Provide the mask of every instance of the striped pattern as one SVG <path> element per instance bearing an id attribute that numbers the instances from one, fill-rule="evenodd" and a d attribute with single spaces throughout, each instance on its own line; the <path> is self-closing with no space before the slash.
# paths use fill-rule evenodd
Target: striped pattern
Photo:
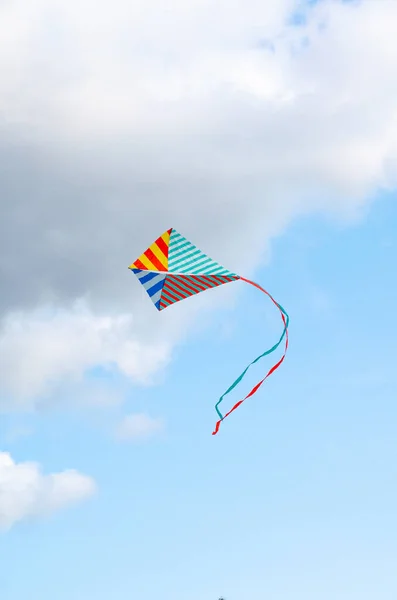
<path id="1" fill-rule="evenodd" d="M 218 276 L 212 275 L 207 276 L 181 275 L 167 275 L 166 280 L 162 289 L 161 298 L 159 306 L 159 311 L 172 304 L 208 289 L 212 288 L 240 279 L 237 275 Z"/>
<path id="2" fill-rule="evenodd" d="M 206 275 L 229 276 L 235 276 L 235 274 L 229 271 L 219 264 L 211 259 L 194 245 L 181 235 L 174 229 L 172 229 L 169 243 L 168 260 L 168 271 L 171 273 L 177 273 L 193 275 Z"/>
<path id="3" fill-rule="evenodd" d="M 147 270 L 131 269 L 138 279 L 148 294 L 150 298 L 158 310 L 160 310 L 160 303 L 162 291 L 166 275 L 154 272 L 148 272 Z"/>
<path id="4" fill-rule="evenodd" d="M 168 252 L 170 239 L 171 229 L 162 234 L 133 264 L 128 267 L 132 270 L 136 270 L 163 271 L 163 272 L 168 270 Z"/>
<path id="5" fill-rule="evenodd" d="M 134 273 L 145 289 L 157 309 L 161 310 L 174 303 L 206 290 L 240 279 L 238 275 L 229 271 L 206 255 L 174 229 L 169 229 L 161 236 L 129 267 Z"/>

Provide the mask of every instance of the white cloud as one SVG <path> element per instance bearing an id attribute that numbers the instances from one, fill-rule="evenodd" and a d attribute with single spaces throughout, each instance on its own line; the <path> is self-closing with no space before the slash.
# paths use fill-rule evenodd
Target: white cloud
<path id="1" fill-rule="evenodd" d="M 169 357 L 170 346 L 164 341 L 145 344 L 144 340 L 139 342 L 130 338 L 132 319 L 129 315 L 99 317 L 94 315 L 88 311 L 77 308 L 72 312 L 61 311 L 53 315 L 24 313 L 6 318 L 0 341 L 0 375 L 3 390 L 22 400 L 27 397 L 35 397 L 44 394 L 61 379 L 80 379 L 86 370 L 98 365 L 117 365 L 122 373 L 135 378 L 144 383 L 150 375 L 165 364 Z"/>
<path id="2" fill-rule="evenodd" d="M 164 422 L 160 419 L 156 419 L 144 414 L 132 414 L 124 417 L 116 429 L 116 437 L 122 441 L 127 441 L 131 440 L 135 441 L 149 438 L 162 431 L 164 427 Z"/>
<path id="3" fill-rule="evenodd" d="M 22 312 L 10 315 L 3 320 L 3 326 L 0 330 L 0 408 L 26 410 L 52 398 L 60 404 L 65 399 L 68 405 L 109 406 L 124 402 L 122 385 L 118 390 L 111 382 L 90 380 L 84 382 L 84 373 L 98 366 L 113 370 L 140 385 L 152 385 L 154 375 L 166 367 L 171 357 L 173 346 L 183 337 L 188 323 L 192 321 L 199 308 L 208 305 L 204 296 L 195 306 L 180 306 L 176 312 L 169 311 L 166 318 L 157 312 L 148 299 L 144 298 L 146 306 L 140 309 L 142 316 L 135 309 L 134 314 L 100 315 L 94 313 L 81 303 L 77 303 L 71 311 L 52 309 Z M 137 281 L 131 278 L 131 284 L 137 293 L 142 291 Z M 218 304 L 226 294 L 220 294 L 216 300 Z"/>
<path id="4" fill-rule="evenodd" d="M 198 299 L 165 314 L 157 314 L 126 275 L 126 266 L 163 230 L 172 225 L 230 268 L 246 274 L 260 263 L 269 240 L 280 233 L 297 215 L 319 212 L 354 218 L 378 188 L 396 186 L 397 142 L 396 70 L 397 66 L 397 3 L 370 0 L 357 3 L 324 0 L 311 7 L 291 0 L 264 1 L 154 0 L 114 0 L 110 8 L 106 2 L 46 0 L 17 0 L 0 5 L 0 113 L 3 123 L 0 140 L 2 214 L 0 220 L 0 277 L 3 283 L 0 301 L 4 317 L 0 334 L 0 380 L 6 394 L 21 403 L 48 390 L 55 381 L 77 378 L 94 365 L 111 363 L 137 381 L 147 380 L 170 359 L 173 346 L 185 335 L 193 312 L 201 305 Z M 290 25 L 291 11 L 300 7 L 307 21 L 299 27 Z M 46 302 L 57 308 L 50 314 L 37 309 Z M 84 297 L 88 309 L 75 308 L 75 301 Z"/>
<path id="5" fill-rule="evenodd" d="M 18 522 L 28 518 L 42 517 L 88 498 L 96 492 L 96 484 L 91 478 L 72 470 L 46 475 L 42 474 L 38 465 L 32 462 L 16 463 L 8 453 L 0 452 L 0 529 L 8 529 Z"/>

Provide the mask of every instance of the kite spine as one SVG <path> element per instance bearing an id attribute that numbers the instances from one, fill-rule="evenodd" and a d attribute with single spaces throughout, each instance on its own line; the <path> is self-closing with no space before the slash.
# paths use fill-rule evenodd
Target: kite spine
<path id="1" fill-rule="evenodd" d="M 221 422 L 233 412 L 247 399 L 255 394 L 267 378 L 277 370 L 284 360 L 288 349 L 288 336 L 289 316 L 281 305 L 277 303 L 275 299 L 263 288 L 258 284 L 250 280 L 240 277 L 241 280 L 253 286 L 261 291 L 268 296 L 275 306 L 279 309 L 284 326 L 283 332 L 278 342 L 271 348 L 259 356 L 248 365 L 240 375 L 223 394 L 215 405 L 215 409 L 219 417 L 212 435 L 216 435 L 219 430 Z M 231 392 L 242 380 L 251 366 L 257 362 L 262 358 L 274 352 L 280 345 L 285 337 L 285 347 L 283 355 L 279 361 L 271 368 L 263 379 L 252 388 L 245 398 L 239 401 L 224 415 L 220 412 L 219 407 L 225 396 Z"/>

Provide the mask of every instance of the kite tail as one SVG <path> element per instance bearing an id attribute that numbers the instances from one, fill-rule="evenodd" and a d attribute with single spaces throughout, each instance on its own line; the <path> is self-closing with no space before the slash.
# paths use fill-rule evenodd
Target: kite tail
<path id="1" fill-rule="evenodd" d="M 242 277 L 240 277 L 241 280 L 253 286 L 261 291 L 268 296 L 275 306 L 279 309 L 284 326 L 283 332 L 278 342 L 273 347 L 266 351 L 251 362 L 237 379 L 233 383 L 221 397 L 215 406 L 216 411 L 219 417 L 212 435 L 216 435 L 219 430 L 221 422 L 239 407 L 245 400 L 254 395 L 264 382 L 284 361 L 288 347 L 288 334 L 289 316 L 280 304 L 278 304 L 272 296 L 263 288 L 258 284 Z M 257 362 L 262 358 L 270 354 L 276 350 L 284 339 L 285 336 L 285 348 L 282 358 L 272 367 L 261 381 L 255 385 L 245 398 L 237 402 L 232 408 L 232 409 L 223 416 L 218 407 L 221 403 L 226 395 L 231 392 L 244 377 L 251 366 Z"/>

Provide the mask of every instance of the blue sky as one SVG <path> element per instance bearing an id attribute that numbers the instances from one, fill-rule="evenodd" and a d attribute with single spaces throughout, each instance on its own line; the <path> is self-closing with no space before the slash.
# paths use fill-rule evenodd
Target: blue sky
<path id="1" fill-rule="evenodd" d="M 397 128 L 397 2 L 359 0 L 209 2 L 200 0 L 113 0 L 112 4 L 94 1 L 13 0 L 0 6 L 0 600 L 83 600 L 92 599 L 233 600 L 397 600 L 396 425 L 396 334 Z M 284 364 L 253 397 L 223 424 L 218 436 L 213 437 L 216 401 L 247 364 L 280 338 L 280 314 L 263 294 L 239 281 L 157 312 L 127 266 L 168 227 L 173 227 L 215 260 L 263 285 L 290 313 L 290 349 Z M 225 403 L 225 409 L 248 392 L 273 363 L 271 358 L 256 365 Z"/>
<path id="2" fill-rule="evenodd" d="M 244 600 L 250 597 L 283 600 L 373 600 L 394 600 L 397 594 L 397 513 L 396 377 L 394 370 L 397 327 L 392 313 L 397 299 L 395 267 L 397 208 L 394 195 L 379 196 L 357 222 L 349 225 L 322 217 L 299 217 L 272 245 L 270 262 L 254 275 L 289 310 L 291 345 L 286 363 L 257 394 L 224 423 L 218 437 L 211 436 L 215 400 L 251 358 L 271 344 L 280 326 L 277 314 L 258 292 L 241 287 L 235 307 L 216 310 L 209 325 L 181 345 L 161 384 L 148 388 L 132 387 L 126 409 L 143 409 L 167 419 L 166 432 L 144 443 L 120 444 L 104 434 L 100 417 L 54 409 L 43 414 L 3 417 L 2 434 L 19 423 L 31 426 L 34 434 L 1 445 L 18 461 L 35 460 L 51 473 L 71 466 L 96 478 L 100 492 L 86 503 L 39 521 L 23 521 L 0 539 L 0 587 L 2 600 L 18 600 L 28 597 L 44 600 L 130 598 L 171 600 L 217 598 L 222 594 L 229 600 Z M 239 389 L 248 390 L 266 369 L 260 364 Z"/>

